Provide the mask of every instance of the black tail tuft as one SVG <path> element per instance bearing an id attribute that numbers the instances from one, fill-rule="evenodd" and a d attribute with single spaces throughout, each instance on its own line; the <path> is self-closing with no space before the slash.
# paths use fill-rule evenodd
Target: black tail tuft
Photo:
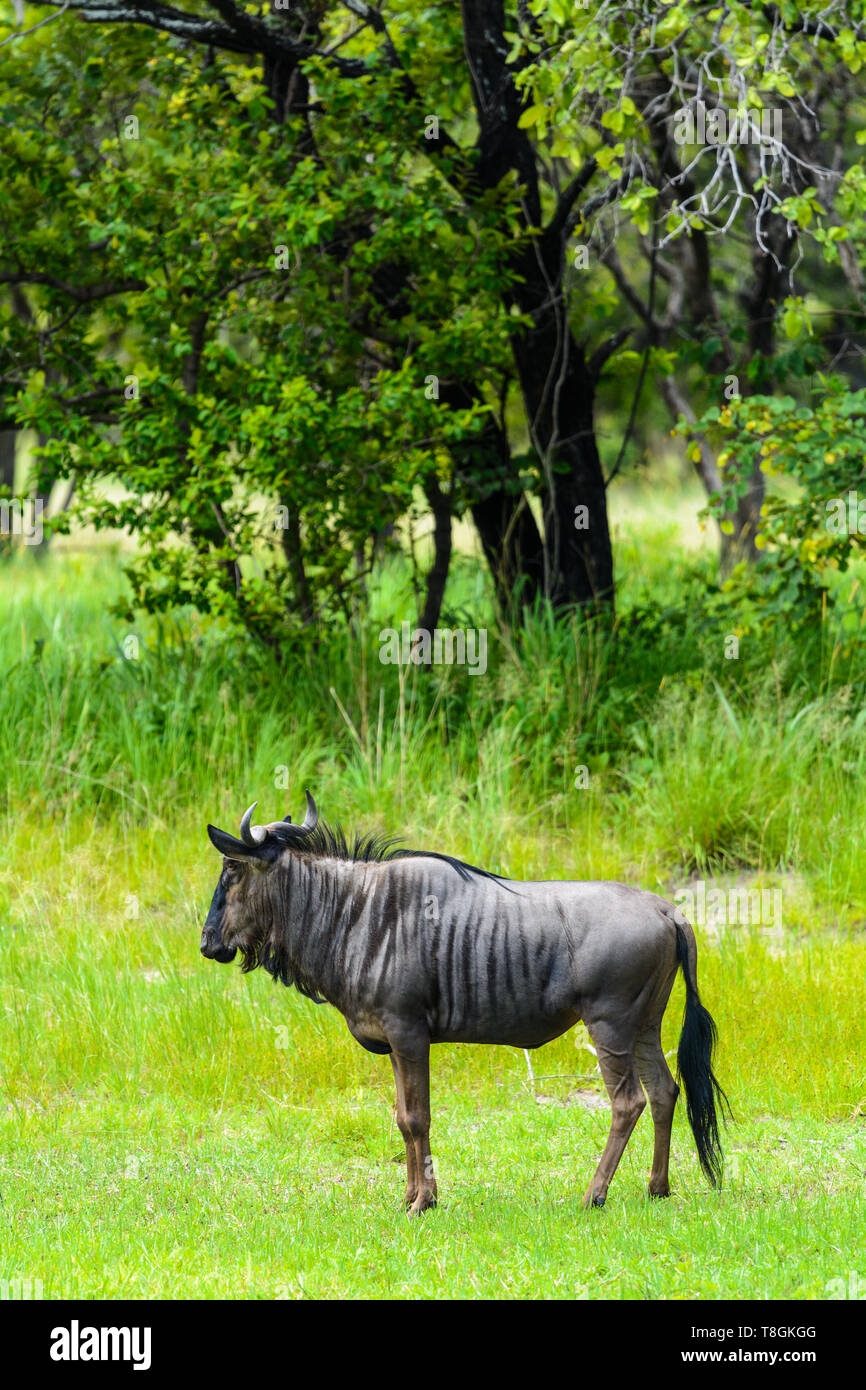
<path id="1" fill-rule="evenodd" d="M 686 987 L 686 1001 L 683 1024 L 677 1055 L 678 1079 L 682 1079 L 685 1088 L 688 1118 L 694 1137 L 701 1166 L 710 1183 L 716 1187 L 722 1186 L 723 1158 L 718 1125 L 718 1112 L 724 1117 L 724 1107 L 730 1115 L 730 1105 L 712 1070 L 713 1053 L 717 1039 L 717 1029 L 712 1017 L 700 1002 L 696 981 L 689 968 L 687 939 L 680 926 L 676 924 L 676 948 Z"/>

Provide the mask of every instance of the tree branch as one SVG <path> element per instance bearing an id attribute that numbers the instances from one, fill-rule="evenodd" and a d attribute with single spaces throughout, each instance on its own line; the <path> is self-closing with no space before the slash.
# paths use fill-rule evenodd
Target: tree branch
<path id="1" fill-rule="evenodd" d="M 577 199 L 589 184 L 598 167 L 596 159 L 593 155 L 584 164 L 560 195 L 555 211 L 545 231 L 545 237 L 557 238 L 564 232 L 567 221 Z"/>
<path id="2" fill-rule="evenodd" d="M 602 369 L 606 363 L 633 331 L 631 327 L 627 327 L 616 332 L 601 344 L 588 360 L 587 369 L 594 382 L 598 382 Z"/>
<path id="3" fill-rule="evenodd" d="M 838 37 L 838 31 L 824 21 L 804 16 L 792 21 L 785 20 L 776 4 L 767 4 L 761 7 L 764 16 L 773 27 L 782 29 L 787 33 L 801 33 L 807 36 L 835 41 Z M 857 25 L 855 31 L 857 38 L 861 37 L 861 26 Z"/>
<path id="4" fill-rule="evenodd" d="M 265 54 L 287 58 L 297 63 L 313 56 L 323 56 L 316 46 L 302 42 L 260 20 L 241 12 L 228 0 L 209 0 L 218 10 L 231 18 L 232 23 L 221 23 L 151 0 L 73 0 L 72 7 L 83 21 L 93 23 L 124 23 L 141 24 L 186 40 L 241 54 Z M 324 55 L 346 77 L 359 77 L 369 74 L 371 68 L 365 60 Z M 34 5 L 66 8 L 70 0 L 33 0 Z"/>
<path id="5" fill-rule="evenodd" d="M 69 6 L 72 0 L 63 0 L 62 7 L 54 14 L 48 16 L 26 30 L 18 30 L 0 42 L 0 48 L 16 39 L 32 33 L 62 15 Z M 19 13 L 18 17 L 20 22 L 21 16 Z"/>
<path id="6" fill-rule="evenodd" d="M 0 285 L 12 285 L 37 284 L 46 285 L 59 290 L 80 304 L 101 300 L 116 294 L 147 289 L 146 282 L 136 278 L 114 281 L 108 281 L 88 286 L 78 286 L 70 284 L 52 275 L 42 272 L 18 271 L 0 273 Z"/>

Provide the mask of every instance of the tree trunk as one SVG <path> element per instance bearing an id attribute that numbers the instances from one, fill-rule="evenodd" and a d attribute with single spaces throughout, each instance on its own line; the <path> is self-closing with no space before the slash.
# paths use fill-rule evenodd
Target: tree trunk
<path id="1" fill-rule="evenodd" d="M 512 258 L 513 281 L 505 293 L 505 302 L 531 317 L 531 326 L 515 328 L 511 341 L 531 437 L 543 467 L 544 561 L 544 592 L 557 605 L 612 606 L 614 585 L 604 479 L 596 446 L 593 415 L 595 382 L 583 352 L 572 336 L 563 289 L 566 251 L 564 227 L 557 219 L 542 233 L 542 211 L 535 151 L 525 130 L 518 126 L 525 98 L 516 88 L 509 63 L 504 0 L 462 0 L 464 41 L 479 129 L 474 180 L 480 189 L 494 189 L 510 174 L 521 187 L 521 213 L 526 241 L 522 250 Z"/>
<path id="2" fill-rule="evenodd" d="M 427 577 L 426 592 L 424 606 L 416 624 L 419 629 L 432 633 L 438 625 L 448 576 L 452 547 L 452 512 L 450 495 L 443 492 L 437 477 L 432 474 L 425 480 L 424 489 L 434 520 L 434 560 Z"/>
<path id="3" fill-rule="evenodd" d="M 17 432 L 14 428 L 0 430 L 0 487 L 14 491 L 15 481 L 15 467 Z"/>
<path id="4" fill-rule="evenodd" d="M 305 624 L 312 623 L 315 613 L 305 568 L 298 512 L 293 503 L 287 506 L 288 519 L 287 525 L 282 531 L 282 545 L 292 579 L 302 619 Z"/>
<path id="5" fill-rule="evenodd" d="M 509 613 L 516 597 L 522 605 L 531 606 L 544 588 L 544 549 L 534 515 L 519 484 L 506 435 L 496 420 L 490 414 L 478 435 L 451 449 L 460 482 L 471 499 L 471 512 L 494 585 L 498 604 L 503 613 Z M 446 383 L 440 384 L 440 399 L 454 409 L 467 409 L 482 397 L 473 383 Z"/>
<path id="6" fill-rule="evenodd" d="M 521 282 L 514 287 L 513 298 L 520 310 L 533 316 L 533 326 L 512 336 L 512 346 L 533 442 L 543 466 L 544 564 L 544 591 L 555 605 L 577 604 L 592 607 L 613 602 L 614 586 L 612 550 L 608 523 L 605 485 L 595 438 L 594 413 L 595 384 L 583 351 L 572 337 L 562 288 L 563 264 L 559 247 L 539 265 L 541 248 L 537 245 L 521 259 Z"/>

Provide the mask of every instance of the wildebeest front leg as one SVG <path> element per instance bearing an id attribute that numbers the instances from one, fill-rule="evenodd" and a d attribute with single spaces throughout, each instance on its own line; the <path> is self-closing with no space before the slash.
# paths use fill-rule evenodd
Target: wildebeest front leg
<path id="1" fill-rule="evenodd" d="M 402 1085 L 398 1081 L 398 1126 L 406 1139 L 407 1151 L 408 1197 L 413 1181 L 413 1171 L 409 1157 L 410 1139 L 414 1153 L 414 1179 L 417 1185 L 414 1197 L 408 1209 L 409 1216 L 416 1215 L 437 1204 L 437 1188 L 429 1142 L 430 1115 L 429 1076 L 429 1043 L 407 1052 L 394 1047 L 392 1054 L 395 1072 L 399 1074 Z"/>
<path id="2" fill-rule="evenodd" d="M 612 1106 L 611 1128 L 606 1146 L 593 1179 L 584 1197 L 584 1207 L 604 1206 L 610 1183 L 636 1123 L 645 1107 L 646 1101 L 639 1079 L 631 1043 L 626 1044 L 612 1038 L 606 1043 L 601 1035 L 588 1024 L 589 1031 L 595 1045 L 599 1064 Z M 621 1042 L 618 1048 L 614 1042 Z"/>
<path id="3" fill-rule="evenodd" d="M 407 1176 L 407 1184 L 404 1204 L 409 1208 L 415 1201 L 418 1194 L 418 1174 L 415 1151 L 415 1142 L 406 1120 L 407 1110 L 401 1070 L 396 1058 L 392 1051 L 391 1062 L 395 1081 L 397 1097 L 396 1117 L 405 1145 Z"/>

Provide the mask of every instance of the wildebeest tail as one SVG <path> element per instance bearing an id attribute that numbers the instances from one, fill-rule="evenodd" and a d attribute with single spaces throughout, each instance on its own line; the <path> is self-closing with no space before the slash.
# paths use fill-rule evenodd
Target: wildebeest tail
<path id="1" fill-rule="evenodd" d="M 684 1018 L 677 1054 L 678 1075 L 685 1087 L 688 1118 L 694 1137 L 702 1169 L 713 1186 L 721 1186 L 723 1163 L 718 1121 L 725 1107 L 730 1111 L 729 1103 L 712 1070 L 713 1053 L 717 1039 L 717 1029 L 712 1017 L 700 1001 L 697 985 L 695 956 L 690 959 L 688 938 L 681 925 L 675 921 L 677 958 L 682 968 L 686 991 Z"/>

